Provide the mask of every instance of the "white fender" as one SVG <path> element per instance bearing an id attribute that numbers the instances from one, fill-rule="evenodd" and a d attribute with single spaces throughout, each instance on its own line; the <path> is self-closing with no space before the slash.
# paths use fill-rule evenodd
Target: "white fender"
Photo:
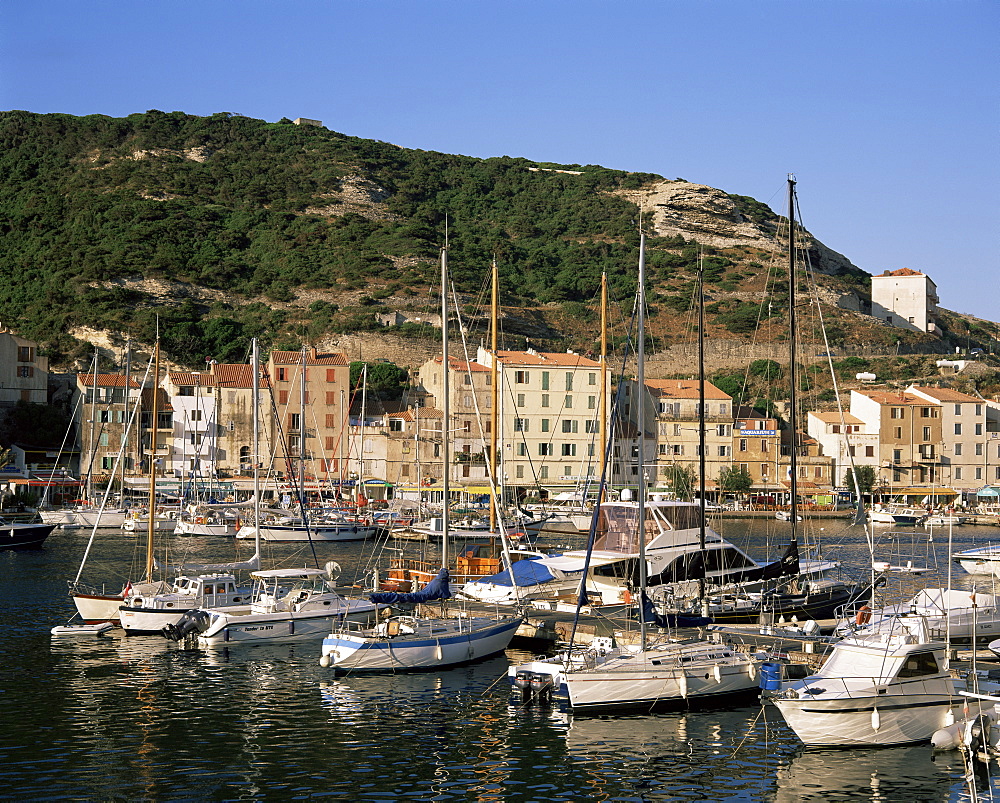
<path id="1" fill-rule="evenodd" d="M 443 657 L 442 647 L 439 640 L 436 645 L 435 654 L 435 658 L 437 661 L 441 661 Z"/>
<path id="2" fill-rule="evenodd" d="M 873 709 L 871 717 L 871 723 L 873 730 L 877 732 L 880 728 L 880 716 L 877 707 Z"/>
<path id="3" fill-rule="evenodd" d="M 712 671 L 716 683 L 722 683 L 722 673 L 720 665 L 714 665 Z"/>
<path id="4" fill-rule="evenodd" d="M 681 697 L 686 699 L 688 696 L 688 682 L 686 676 L 682 670 L 678 679 L 678 683 Z"/>
<path id="5" fill-rule="evenodd" d="M 324 668 L 328 668 L 331 664 L 331 659 L 329 653 L 322 655 L 319 660 L 319 665 Z"/>

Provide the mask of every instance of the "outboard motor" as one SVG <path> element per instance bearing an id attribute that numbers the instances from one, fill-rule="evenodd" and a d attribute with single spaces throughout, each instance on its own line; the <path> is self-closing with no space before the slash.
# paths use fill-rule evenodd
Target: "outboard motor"
<path id="1" fill-rule="evenodd" d="M 550 703 L 554 688 L 554 680 L 551 674 L 522 670 L 515 673 L 514 684 L 521 694 L 521 702 L 526 705 L 531 703 L 546 704 Z"/>
<path id="2" fill-rule="evenodd" d="M 162 628 L 161 632 L 166 638 L 176 642 L 180 642 L 189 636 L 195 636 L 206 631 L 211 623 L 211 615 L 206 611 L 199 609 L 193 609 L 184 613 L 180 620 L 175 624 L 169 624 Z"/>

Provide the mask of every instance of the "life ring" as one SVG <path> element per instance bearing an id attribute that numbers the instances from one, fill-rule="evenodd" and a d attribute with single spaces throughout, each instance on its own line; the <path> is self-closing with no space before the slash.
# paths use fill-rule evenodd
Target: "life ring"
<path id="1" fill-rule="evenodd" d="M 630 590 L 626 588 L 623 591 L 622 597 L 625 604 L 632 604 L 632 595 Z"/>
<path id="2" fill-rule="evenodd" d="M 861 626 L 868 624 L 871 619 L 871 608 L 866 604 L 859 609 L 856 614 L 855 621 L 856 625 Z"/>
<path id="3" fill-rule="evenodd" d="M 205 517 L 201 516 L 195 518 L 195 523 L 198 524 L 205 524 Z"/>
<path id="4" fill-rule="evenodd" d="M 424 487 L 428 487 L 432 484 L 432 480 L 429 478 L 424 478 L 421 483 Z"/>

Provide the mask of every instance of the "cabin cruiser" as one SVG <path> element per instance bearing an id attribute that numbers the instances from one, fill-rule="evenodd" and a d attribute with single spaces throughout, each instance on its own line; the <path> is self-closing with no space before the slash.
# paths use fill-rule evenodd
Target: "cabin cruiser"
<path id="1" fill-rule="evenodd" d="M 587 595 L 603 604 L 632 603 L 632 589 L 638 587 L 638 505 L 632 501 L 602 502 L 598 515 L 596 541 L 589 557 L 586 549 L 574 550 L 538 558 L 528 555 L 514 563 L 513 569 L 464 584 L 458 592 L 459 596 L 493 604 L 514 604 L 520 601 L 558 598 L 567 594 L 575 600 L 585 572 Z M 739 584 L 751 590 L 761 590 L 763 580 L 782 575 L 781 561 L 761 564 L 706 525 L 704 550 L 700 544 L 701 507 L 699 503 L 655 499 L 645 504 L 645 532 L 648 587 L 676 587 L 687 582 L 704 579 L 707 585 L 722 587 Z M 800 560 L 796 572 L 815 577 L 839 566 L 835 561 Z"/>
<path id="2" fill-rule="evenodd" d="M 977 547 L 952 554 L 952 560 L 968 573 L 978 575 L 991 575 L 1000 577 L 1000 544 L 990 544 L 985 546 Z"/>
<path id="3" fill-rule="evenodd" d="M 201 607 L 224 607 L 249 602 L 251 589 L 239 587 L 234 575 L 225 573 L 213 573 L 204 575 L 181 575 L 175 578 L 170 586 L 163 582 L 160 593 L 152 593 L 144 588 L 141 593 L 127 593 L 118 613 L 121 625 L 127 635 L 159 634 L 165 626 L 177 624 L 188 610 Z"/>

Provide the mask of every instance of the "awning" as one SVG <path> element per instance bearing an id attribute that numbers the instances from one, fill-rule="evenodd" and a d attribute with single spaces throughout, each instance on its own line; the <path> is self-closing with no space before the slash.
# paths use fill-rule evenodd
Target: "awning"
<path id="1" fill-rule="evenodd" d="M 892 489 L 888 488 L 884 491 L 892 495 L 905 496 L 932 496 L 930 497 L 943 496 L 953 497 L 959 495 L 959 491 L 949 488 L 925 488 L 912 487 L 908 488 Z"/>
<path id="2" fill-rule="evenodd" d="M 980 497 L 1000 497 L 1000 487 L 992 486 L 987 486 L 974 493 Z"/>
<path id="3" fill-rule="evenodd" d="M 5 481 L 13 485 L 18 485 L 34 487 L 43 487 L 64 486 L 77 487 L 83 485 L 82 481 L 71 479 L 54 479 L 48 480 L 32 479 L 28 479 L 21 477 L 13 477 L 6 479 L 0 477 L 0 482 Z"/>

